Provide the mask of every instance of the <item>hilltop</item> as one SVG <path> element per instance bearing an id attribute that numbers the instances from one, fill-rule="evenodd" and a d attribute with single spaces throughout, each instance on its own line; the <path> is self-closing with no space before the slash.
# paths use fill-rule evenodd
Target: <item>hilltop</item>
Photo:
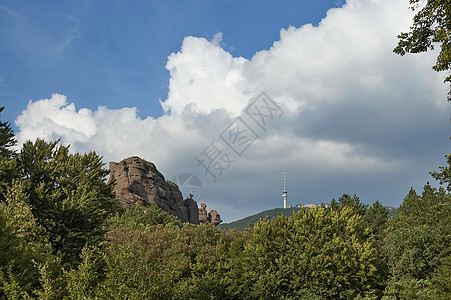
<path id="1" fill-rule="evenodd" d="M 272 219 L 278 216 L 282 215 L 286 216 L 290 216 L 294 213 L 298 212 L 302 208 L 299 206 L 295 207 L 283 209 L 285 208 L 275 208 L 267 210 L 261 212 L 244 218 L 239 220 L 228 223 L 225 223 L 218 225 L 218 228 L 224 230 L 235 229 L 240 231 L 244 231 L 248 226 L 252 224 L 256 224 L 257 222 L 266 218 Z M 398 208 L 390 207 L 384 207 L 388 212 L 389 217 L 392 218 L 396 215 Z"/>
<path id="2" fill-rule="evenodd" d="M 228 223 L 225 223 L 218 225 L 218 228 L 223 230 L 236 229 L 240 231 L 244 231 L 250 224 L 254 224 L 263 219 L 267 217 L 271 219 L 276 217 L 280 215 L 290 216 L 294 213 L 300 210 L 300 208 L 286 208 L 288 209 L 280 208 L 273 208 L 275 209 L 266 210 L 262 212 L 252 215 L 236 221 Z"/>

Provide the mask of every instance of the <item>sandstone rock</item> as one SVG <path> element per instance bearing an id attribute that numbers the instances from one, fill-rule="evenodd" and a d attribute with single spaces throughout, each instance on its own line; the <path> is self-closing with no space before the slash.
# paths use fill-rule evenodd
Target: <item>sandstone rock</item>
<path id="1" fill-rule="evenodd" d="M 208 217 L 206 208 L 206 204 L 205 203 L 201 203 L 201 207 L 198 209 L 198 213 L 199 223 L 202 224 L 208 221 Z"/>
<path id="2" fill-rule="evenodd" d="M 188 219 L 189 217 L 189 222 L 193 224 L 199 224 L 199 219 L 197 202 L 196 201 L 192 199 L 192 195 L 190 195 L 190 198 L 184 200 L 185 204 L 185 207 L 187 207 Z"/>
<path id="3" fill-rule="evenodd" d="M 212 224 L 216 226 L 220 224 L 222 221 L 219 214 L 218 214 L 216 210 L 211 210 L 213 211 L 210 211 L 209 215 L 209 219 L 211 223 Z"/>
<path id="4" fill-rule="evenodd" d="M 128 206 L 134 205 L 141 201 L 148 204 L 154 202 L 162 209 L 170 214 L 178 217 L 183 222 L 189 222 L 195 224 L 199 224 L 199 218 L 197 204 L 191 197 L 183 201 L 182 194 L 176 184 L 170 181 L 166 181 L 164 177 L 156 168 L 154 164 L 135 156 L 117 162 L 110 162 L 109 166 L 110 172 L 110 178 L 116 180 L 114 191 L 118 200 Z"/>
<path id="5" fill-rule="evenodd" d="M 208 222 L 216 226 L 218 225 L 223 221 L 220 219 L 220 215 L 217 212 L 216 210 L 211 210 L 207 215 L 206 205 L 205 203 L 201 203 L 201 206 L 198 211 L 199 224 L 202 224 Z"/>

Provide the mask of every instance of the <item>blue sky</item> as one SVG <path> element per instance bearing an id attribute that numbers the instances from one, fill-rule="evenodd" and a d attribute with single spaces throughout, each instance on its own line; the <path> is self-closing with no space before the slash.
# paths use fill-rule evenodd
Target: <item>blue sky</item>
<path id="1" fill-rule="evenodd" d="M 450 152 L 450 103 L 446 101 L 447 87 L 443 82 L 445 74 L 431 71 L 437 52 L 399 57 L 392 52 L 400 32 L 408 30 L 413 14 L 408 8 L 408 0 L 349 0 L 341 1 L 0 1 L 0 106 L 6 106 L 0 117 L 13 123 L 20 144 L 28 139 L 61 139 L 62 144 L 70 144 L 72 151 L 95 151 L 104 157 L 105 164 L 136 155 L 153 162 L 168 180 L 186 172 L 198 176 L 204 186 L 201 201 L 219 212 L 223 220 L 230 221 L 267 209 L 282 206 L 282 176 L 285 169 L 288 177 L 288 205 L 328 202 L 344 193 L 357 194 L 365 204 L 380 200 L 385 205 L 398 206 L 411 187 L 420 192 L 424 184 L 432 179 L 428 173 L 445 163 L 444 155 Z M 280 110 L 261 127 L 246 114 L 246 106 L 264 91 Z M 225 138 L 230 131 L 246 124 L 252 143 L 238 151 Z M 209 172 L 198 163 L 213 145 L 220 151 L 222 160 L 211 162 Z M 228 160 L 222 171 L 213 167 Z M 186 186 L 181 189 L 185 196 L 190 188 Z"/>
<path id="2" fill-rule="evenodd" d="M 141 117 L 162 115 L 162 110 L 158 100 L 167 98 L 169 74 L 165 67 L 168 55 L 179 50 L 185 36 L 194 36 L 212 39 L 217 32 L 223 32 L 222 46 L 234 56 L 242 56 L 249 59 L 259 50 L 269 49 L 278 38 L 280 29 L 292 25 L 298 27 L 307 23 L 317 24 L 325 16 L 328 9 L 340 5 L 338 1 L 217 1 L 110 1 L 0 1 L 0 86 L 1 104 L 7 106 L 2 116 L 14 125 L 14 120 L 26 106 L 28 101 L 49 97 L 54 93 L 62 93 L 77 103 L 77 107 L 95 108 L 99 105 L 106 105 L 110 108 L 119 108 L 125 106 L 136 106 Z"/>

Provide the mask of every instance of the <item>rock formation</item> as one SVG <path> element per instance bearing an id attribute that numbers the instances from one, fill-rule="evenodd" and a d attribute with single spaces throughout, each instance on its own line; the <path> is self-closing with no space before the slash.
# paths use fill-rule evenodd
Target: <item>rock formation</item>
<path id="1" fill-rule="evenodd" d="M 216 226 L 220 224 L 223 221 L 220 219 L 220 215 L 217 212 L 216 210 L 211 210 L 210 213 L 207 214 L 206 205 L 205 203 L 202 203 L 200 208 L 199 209 L 198 216 L 199 220 L 199 224 L 202 224 L 208 222 Z"/>
<path id="2" fill-rule="evenodd" d="M 204 203 L 202 203 L 200 209 L 199 207 L 198 212 L 199 224 L 202 224 L 208 221 L 207 211 L 206 208 L 206 204 Z"/>
<path id="3" fill-rule="evenodd" d="M 182 222 L 188 222 L 194 224 L 202 224 L 206 222 L 210 222 L 215 226 L 222 222 L 218 213 L 214 210 L 207 213 L 205 204 L 201 203 L 201 208 L 198 208 L 197 203 L 193 198 L 191 193 L 187 199 L 183 200 L 182 194 L 177 185 L 170 181 L 165 180 L 164 176 L 157 170 L 154 164 L 135 156 L 123 160 L 118 163 L 114 162 L 110 162 L 109 166 L 110 174 L 110 180 L 116 180 L 114 191 L 119 201 L 125 205 L 130 207 L 140 202 L 147 204 L 154 202 L 162 209 L 168 213 L 181 219 Z"/>
<path id="4" fill-rule="evenodd" d="M 216 210 L 211 210 L 209 214 L 209 220 L 211 223 L 212 224 L 216 226 L 220 224 L 222 221 L 219 214 L 218 214 Z"/>
<path id="5" fill-rule="evenodd" d="M 134 205 L 141 201 L 148 204 L 154 202 L 162 209 L 170 214 L 178 217 L 183 222 L 189 222 L 195 224 L 199 224 L 198 206 L 196 202 L 191 198 L 183 200 L 182 194 L 176 184 L 170 181 L 166 181 L 164 177 L 156 168 L 154 164 L 135 156 L 117 162 L 110 162 L 109 166 L 110 172 L 110 179 L 116 179 L 116 184 L 114 190 L 119 201 L 128 206 Z"/>

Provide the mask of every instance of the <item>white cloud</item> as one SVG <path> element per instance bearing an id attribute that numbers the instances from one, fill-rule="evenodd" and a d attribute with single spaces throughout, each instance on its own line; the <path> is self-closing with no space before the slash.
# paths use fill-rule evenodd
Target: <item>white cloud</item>
<path id="1" fill-rule="evenodd" d="M 280 95 L 288 96 L 300 104 L 305 103 L 313 106 L 319 102 L 333 103 L 345 102 L 357 92 L 366 93 L 380 93 L 385 89 L 391 89 L 393 83 L 398 84 L 400 80 L 410 79 L 415 80 L 410 74 L 419 74 L 413 71 L 420 62 L 418 57 L 408 62 L 393 54 L 392 50 L 396 44 L 396 36 L 403 30 L 407 30 L 412 14 L 405 7 L 405 3 L 401 1 L 369 1 L 351 0 L 342 8 L 330 10 L 317 28 L 309 24 L 299 28 L 281 29 L 280 40 L 275 42 L 271 49 L 256 53 L 251 62 L 246 75 L 259 83 L 263 89 L 276 98 Z M 425 65 L 432 66 L 433 55 L 422 55 Z M 417 80 L 432 76 L 437 80 L 438 75 L 428 72 Z M 403 73 L 403 77 L 394 77 L 391 73 L 395 69 Z"/>
<path id="2" fill-rule="evenodd" d="M 248 61 L 241 57 L 235 58 L 219 46 L 220 34 L 217 34 L 214 39 L 210 42 L 203 38 L 189 37 L 185 38 L 180 52 L 171 54 L 168 58 L 168 62 L 166 68 L 170 73 L 170 77 L 168 99 L 162 103 L 164 109 L 176 114 L 180 114 L 188 107 L 196 112 L 203 113 L 209 113 L 216 109 L 224 109 L 236 115 L 240 113 L 245 106 L 252 95 L 253 87 L 243 75 L 243 71 Z"/>
<path id="3" fill-rule="evenodd" d="M 27 108 L 16 120 L 16 124 L 20 129 L 18 136 L 19 145 L 28 140 L 33 140 L 38 137 L 49 140 L 61 138 L 62 144 L 70 144 L 72 151 L 85 151 L 94 150 L 104 156 L 106 161 L 122 159 L 132 155 L 139 155 L 163 163 L 171 159 L 167 149 L 175 150 L 182 145 L 188 148 L 196 139 L 191 130 L 187 128 L 181 118 L 168 115 L 164 115 L 157 119 L 149 117 L 143 120 L 138 117 L 136 108 L 125 108 L 112 110 L 100 105 L 95 112 L 85 108 L 76 112 L 74 103 L 68 104 L 65 96 L 54 93 L 50 99 L 44 99 L 34 102 L 30 101 Z"/>
<path id="4" fill-rule="evenodd" d="M 280 30 L 280 41 L 275 41 L 271 49 L 258 52 L 249 60 L 239 57 L 234 57 L 219 46 L 223 35 L 219 32 L 211 41 L 196 37 L 185 37 L 180 52 L 169 55 L 166 67 L 170 73 L 168 98 L 161 103 L 166 113 L 158 118 L 139 119 L 135 108 L 124 108 L 116 110 L 100 107 L 95 111 L 84 109 L 79 110 L 62 95 L 54 94 L 52 98 L 30 102 L 27 108 L 16 120 L 20 142 L 39 137 L 49 139 L 61 137 L 63 143 L 71 143 L 73 150 L 81 151 L 94 150 L 105 157 L 105 161 L 117 161 L 132 155 L 138 155 L 153 162 L 169 179 L 181 172 L 196 172 L 204 182 L 206 199 L 210 209 L 217 208 L 223 219 L 227 221 L 278 205 L 280 196 L 278 174 L 286 168 L 297 174 L 301 183 L 291 186 L 290 194 L 301 193 L 318 203 L 327 201 L 341 191 L 337 186 L 352 189 L 358 183 L 366 187 L 377 178 L 409 177 L 415 160 L 433 161 L 435 156 L 426 156 L 411 137 L 422 139 L 435 139 L 444 130 L 440 118 L 448 119 L 450 109 L 445 105 L 446 87 L 442 82 L 443 75 L 429 70 L 434 61 L 434 53 L 401 58 L 392 53 L 397 34 L 408 29 L 412 15 L 403 0 L 349 0 L 342 8 L 332 9 L 317 27 L 306 25 L 299 28 L 291 27 Z M 231 121 L 241 113 L 251 98 L 264 90 L 283 107 L 285 114 L 280 120 L 275 120 L 267 132 L 259 132 L 260 137 L 241 158 L 235 157 L 236 161 L 218 183 L 214 184 L 195 164 L 194 158 L 213 140 L 220 141 L 219 135 Z M 384 201 L 386 196 L 399 204 L 405 185 L 396 181 L 386 183 L 385 187 L 346 191 L 350 193 L 363 193 L 362 198 Z M 412 154 L 408 161 L 400 155 L 404 151 Z M 321 193 L 317 188 L 312 179 L 321 181 Z M 416 169 L 419 176 L 427 175 L 425 171 Z M 419 132 L 418 128 L 426 128 L 431 131 Z M 311 186 L 304 186 L 301 182 L 309 182 Z"/>
<path id="5" fill-rule="evenodd" d="M 53 94 L 51 99 L 43 99 L 37 102 L 30 101 L 27 108 L 16 120 L 16 124 L 21 130 L 19 137 L 19 142 L 23 142 L 27 139 L 32 139 L 39 137 L 50 139 L 56 136 L 63 136 L 69 138 L 74 141 L 86 142 L 88 138 L 96 133 L 96 125 L 90 110 L 86 109 L 81 109 L 77 112 L 73 103 L 68 105 L 66 96 L 57 94 Z"/>

